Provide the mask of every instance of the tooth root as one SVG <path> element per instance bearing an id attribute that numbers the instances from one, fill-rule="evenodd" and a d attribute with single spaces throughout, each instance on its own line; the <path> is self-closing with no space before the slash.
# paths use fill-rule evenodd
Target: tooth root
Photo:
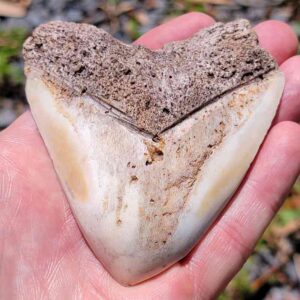
<path id="1" fill-rule="evenodd" d="M 192 115 L 163 134 L 158 143 L 129 130 L 114 119 L 106 116 L 104 107 L 88 97 L 63 98 L 55 86 L 35 73 L 29 73 L 26 87 L 26 91 L 32 112 L 47 147 L 81 230 L 95 254 L 115 279 L 126 285 L 136 284 L 159 273 L 186 255 L 196 243 L 234 192 L 241 181 L 261 144 L 275 114 L 283 90 L 284 78 L 280 71 L 273 71 L 263 79 L 237 89 Z"/>
<path id="2" fill-rule="evenodd" d="M 102 30 L 91 25 L 57 21 L 44 24 L 38 27 L 24 45 L 25 71 L 38 70 L 48 81 L 53 82 L 71 96 L 89 95 L 95 100 L 108 107 L 109 115 L 118 119 L 128 126 L 153 136 L 160 134 L 181 121 L 196 110 L 214 101 L 221 95 L 253 80 L 277 68 L 277 64 L 268 52 L 259 47 L 257 36 L 247 20 L 238 20 L 227 24 L 217 23 L 210 27 L 202 30 L 189 39 L 167 44 L 163 49 L 154 52 L 141 46 L 133 45 L 125 45 Z"/>

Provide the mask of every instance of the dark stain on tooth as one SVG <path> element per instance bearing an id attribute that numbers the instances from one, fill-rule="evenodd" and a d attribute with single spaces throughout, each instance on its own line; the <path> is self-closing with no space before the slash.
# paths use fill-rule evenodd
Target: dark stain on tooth
<path id="1" fill-rule="evenodd" d="M 128 75 L 132 74 L 131 68 L 130 70 L 129 68 L 124 71 L 124 75 Z"/>
<path id="2" fill-rule="evenodd" d="M 164 216 L 168 216 L 172 215 L 172 212 L 165 212 L 161 215 Z"/>
<path id="3" fill-rule="evenodd" d="M 136 165 L 135 165 L 130 162 L 128 162 L 127 165 L 128 169 L 129 168 L 135 169 L 136 167 Z"/>
<path id="4" fill-rule="evenodd" d="M 149 109 L 150 107 L 150 100 L 149 100 L 147 101 L 146 101 L 145 105 L 146 109 Z"/>
<path id="5" fill-rule="evenodd" d="M 77 76 L 84 72 L 85 70 L 85 66 L 80 66 L 78 70 L 75 71 L 74 75 Z"/>
<path id="6" fill-rule="evenodd" d="M 130 179 L 131 184 L 133 182 L 134 182 L 138 181 L 138 177 L 134 175 L 132 175 Z"/>
<path id="7" fill-rule="evenodd" d="M 117 198 L 116 209 L 115 208 L 116 216 L 116 222 L 119 226 L 121 223 L 121 217 L 120 217 L 123 204 L 123 198 L 122 196 L 118 196 Z M 119 192 L 120 195 L 123 195 L 123 191 L 121 189 Z"/>
<path id="8" fill-rule="evenodd" d="M 164 109 L 163 107 L 163 112 L 167 114 L 170 114 L 170 110 L 169 109 L 165 107 Z"/>
<path id="9" fill-rule="evenodd" d="M 147 153 L 146 151 L 145 155 L 147 159 L 145 164 L 148 165 L 152 164 L 153 162 L 162 161 L 163 159 L 164 154 L 162 150 L 164 146 L 164 142 L 162 140 L 158 146 L 156 144 L 146 141 L 145 140 L 145 144 L 147 148 Z"/>

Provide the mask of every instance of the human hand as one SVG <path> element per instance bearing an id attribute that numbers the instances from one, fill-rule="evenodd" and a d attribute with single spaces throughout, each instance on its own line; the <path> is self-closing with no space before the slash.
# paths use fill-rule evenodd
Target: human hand
<path id="1" fill-rule="evenodd" d="M 260 42 L 277 60 L 286 76 L 286 87 L 276 119 L 254 163 L 236 194 L 221 215 L 195 249 L 184 259 L 162 274 L 134 287 L 123 287 L 113 280 L 95 257 L 83 238 L 73 217 L 46 150 L 30 113 L 26 113 L 0 135 L 0 299 L 7 299 L 137 299 L 212 299 L 219 293 L 240 268 L 250 254 L 260 236 L 273 217 L 300 170 L 300 127 L 297 123 L 300 119 L 300 57 L 291 57 L 296 53 L 297 43 L 295 35 L 287 25 L 274 21 L 260 23 L 256 28 Z M 152 49 L 157 49 L 169 41 L 187 38 L 200 29 L 213 23 L 211 18 L 203 14 L 192 13 L 180 17 L 147 33 L 136 42 Z"/>

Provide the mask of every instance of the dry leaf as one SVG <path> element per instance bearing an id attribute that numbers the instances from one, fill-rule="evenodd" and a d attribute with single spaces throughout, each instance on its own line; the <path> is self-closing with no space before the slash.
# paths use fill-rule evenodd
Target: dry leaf
<path id="1" fill-rule="evenodd" d="M 140 10 L 138 11 L 136 11 L 132 13 L 132 15 L 137 22 L 142 25 L 147 25 L 149 22 L 149 17 L 144 11 Z"/>

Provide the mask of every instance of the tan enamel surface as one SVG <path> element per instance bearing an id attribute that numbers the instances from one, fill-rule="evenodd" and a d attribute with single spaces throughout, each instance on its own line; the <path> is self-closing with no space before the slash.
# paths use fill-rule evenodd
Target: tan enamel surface
<path id="1" fill-rule="evenodd" d="M 57 97 L 55 89 L 51 88 L 33 75 L 29 77 L 27 84 L 27 94 L 33 114 L 46 144 L 80 227 L 94 252 L 107 269 L 116 279 L 124 284 L 134 284 L 155 275 L 188 253 L 237 187 L 254 157 L 274 116 L 283 87 L 283 77 L 279 72 L 276 72 L 262 83 L 249 85 L 229 94 L 198 112 L 165 133 L 157 143 L 129 130 L 114 119 L 105 115 L 105 111 L 100 105 L 88 98 L 63 99 Z"/>
<path id="2" fill-rule="evenodd" d="M 30 97 L 31 105 L 39 107 L 39 113 L 43 115 L 47 114 L 47 118 L 40 118 L 40 124 L 44 129 L 43 134 L 47 136 L 47 139 L 52 150 L 51 155 L 56 162 L 60 170 L 60 177 L 64 179 L 70 193 L 72 193 L 73 197 L 80 201 L 86 201 L 88 198 L 88 181 L 82 166 L 82 158 L 78 155 L 78 151 L 74 152 L 73 149 L 78 149 L 78 141 L 75 140 L 70 136 L 68 128 L 62 124 L 60 115 L 48 114 L 47 107 L 41 106 L 39 105 L 41 100 L 38 95 L 32 94 L 32 97 Z M 60 114 L 71 123 L 72 123 L 67 114 L 58 106 L 54 107 L 59 114 Z"/>

